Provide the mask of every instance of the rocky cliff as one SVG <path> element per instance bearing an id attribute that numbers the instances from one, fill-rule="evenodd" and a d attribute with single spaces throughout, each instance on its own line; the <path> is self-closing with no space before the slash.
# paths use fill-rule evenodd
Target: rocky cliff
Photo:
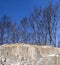
<path id="1" fill-rule="evenodd" d="M 36 45 L 22 44 L 13 44 L 7 45 L 9 44 L 3 44 L 5 45 L 1 45 L 0 48 L 0 65 L 60 65 L 60 49 L 58 48 L 57 48 L 50 46 L 44 45 L 46 46 L 40 45 L 42 46 Z"/>

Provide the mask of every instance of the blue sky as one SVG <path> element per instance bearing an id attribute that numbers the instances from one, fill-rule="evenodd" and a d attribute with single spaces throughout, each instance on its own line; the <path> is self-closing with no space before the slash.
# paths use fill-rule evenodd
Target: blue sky
<path id="1" fill-rule="evenodd" d="M 39 6 L 43 6 L 43 7 L 47 5 L 49 1 L 50 0 L 0 0 L 0 18 L 4 15 L 10 16 L 13 20 L 19 21 L 21 19 L 25 16 L 27 16 L 28 17 L 31 13 L 33 10 L 35 5 L 37 5 L 39 8 Z M 55 1 L 56 0 L 54 0 L 54 1 Z"/>
<path id="2" fill-rule="evenodd" d="M 17 22 L 21 20 L 19 19 L 21 19 L 25 16 L 29 17 L 34 8 L 34 6 L 40 7 L 40 6 L 44 7 L 49 4 L 50 1 L 53 1 L 53 3 L 57 3 L 55 2 L 59 0 L 0 0 L 0 18 L 4 15 L 10 16 L 12 19 L 12 20 Z"/>
<path id="3" fill-rule="evenodd" d="M 46 3 L 50 0 L 0 0 L 0 17 L 2 17 L 4 15 L 12 16 L 10 17 L 13 18 L 14 21 L 15 19 L 18 20 L 25 16 L 29 16 L 31 12 L 32 12 L 35 5 L 39 6 L 42 5 L 42 6 L 46 5 Z"/>

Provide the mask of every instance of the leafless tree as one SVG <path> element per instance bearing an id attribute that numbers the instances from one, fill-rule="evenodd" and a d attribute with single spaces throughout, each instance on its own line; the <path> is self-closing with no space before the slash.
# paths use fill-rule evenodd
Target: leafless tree
<path id="1" fill-rule="evenodd" d="M 21 32 L 21 38 L 24 43 L 27 43 L 28 36 L 27 33 L 27 27 L 28 23 L 27 22 L 27 18 L 25 16 L 20 22 L 21 30 L 20 34 Z"/>
<path id="2" fill-rule="evenodd" d="M 57 28 L 57 24 L 56 17 L 57 19 L 56 14 L 57 16 L 56 12 L 58 11 L 58 6 L 54 6 L 51 4 L 50 4 L 44 9 L 43 14 L 43 18 L 45 22 L 47 31 L 47 35 L 49 39 L 50 45 L 53 44 L 55 47 L 56 45 L 56 38 Z"/>

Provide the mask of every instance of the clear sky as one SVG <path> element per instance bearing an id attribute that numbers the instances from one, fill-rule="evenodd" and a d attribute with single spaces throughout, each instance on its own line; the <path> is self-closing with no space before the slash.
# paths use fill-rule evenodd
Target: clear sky
<path id="1" fill-rule="evenodd" d="M 12 19 L 18 21 L 25 16 L 29 16 L 30 14 L 33 10 L 35 5 L 39 6 L 41 6 L 39 5 L 44 6 L 48 4 L 49 0 L 0 0 L 0 18 L 4 15 L 10 16 Z"/>
<path id="2" fill-rule="evenodd" d="M 59 1 L 57 0 L 0 0 L 0 18 L 5 15 L 10 16 L 12 19 L 13 20 L 17 22 L 21 20 L 19 19 L 21 19 L 25 16 L 28 16 L 26 17 L 30 16 L 30 15 L 34 8 L 34 6 L 36 6 L 41 7 L 39 6 L 46 7 L 44 6 L 49 5 L 47 4 L 51 1 L 53 1 L 54 4 L 56 1 Z"/>

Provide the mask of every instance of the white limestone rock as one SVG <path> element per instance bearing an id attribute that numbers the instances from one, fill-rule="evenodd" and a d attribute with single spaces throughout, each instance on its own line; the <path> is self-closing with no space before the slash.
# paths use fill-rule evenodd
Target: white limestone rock
<path id="1" fill-rule="evenodd" d="M 3 44 L 5 45 L 1 45 L 0 48 L 0 65 L 60 65 L 60 48 L 56 48 L 51 46 L 44 45 L 46 46 L 41 45 L 43 46 L 36 45 L 22 44 L 9 44 L 11 45 L 7 44 Z"/>

